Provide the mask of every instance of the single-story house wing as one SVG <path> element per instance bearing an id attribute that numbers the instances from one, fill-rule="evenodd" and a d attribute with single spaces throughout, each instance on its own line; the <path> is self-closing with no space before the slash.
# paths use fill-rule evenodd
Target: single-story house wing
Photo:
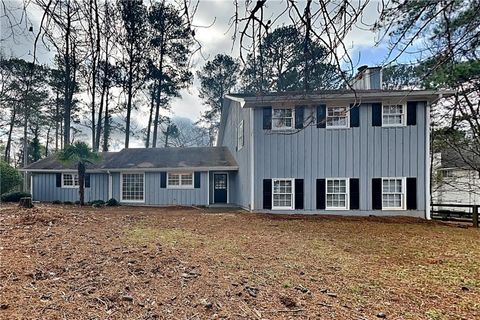
<path id="1" fill-rule="evenodd" d="M 113 198 L 124 204 L 163 205 L 202 205 L 235 203 L 234 192 L 237 177 L 238 165 L 227 147 L 192 147 L 190 148 L 136 148 L 124 149 L 118 152 L 104 152 L 100 153 L 101 160 L 97 163 L 87 165 L 85 184 L 85 201 L 106 200 Z M 66 165 L 60 162 L 53 155 L 31 164 L 23 169 L 31 174 L 31 192 L 34 201 L 75 201 L 79 200 L 77 171 L 75 165 Z"/>

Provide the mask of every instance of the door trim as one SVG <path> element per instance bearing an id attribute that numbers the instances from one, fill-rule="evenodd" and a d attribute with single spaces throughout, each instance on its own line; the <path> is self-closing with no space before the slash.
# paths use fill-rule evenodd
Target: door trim
<path id="1" fill-rule="evenodd" d="M 225 203 L 229 204 L 230 203 L 229 198 L 229 186 L 230 188 L 229 179 L 229 173 L 227 172 L 214 172 L 213 175 L 213 204 L 215 204 L 215 175 L 227 175 L 227 202 Z"/>

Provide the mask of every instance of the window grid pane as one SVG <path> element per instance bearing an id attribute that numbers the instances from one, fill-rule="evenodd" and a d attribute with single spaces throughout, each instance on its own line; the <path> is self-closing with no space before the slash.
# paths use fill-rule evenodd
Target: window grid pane
<path id="1" fill-rule="evenodd" d="M 327 116 L 326 123 L 327 127 L 347 127 L 348 125 L 348 107 L 328 107 L 327 110 Z"/>
<path id="2" fill-rule="evenodd" d="M 144 174 L 122 174 L 122 199 L 132 201 L 143 201 L 144 197 Z"/>
<path id="3" fill-rule="evenodd" d="M 385 208 L 403 208 L 403 179 L 382 179 L 382 206 Z"/>
<path id="4" fill-rule="evenodd" d="M 340 208 L 347 209 L 347 195 L 348 197 L 347 188 L 347 184 L 346 179 L 327 179 L 326 202 L 326 208 Z"/>
<path id="5" fill-rule="evenodd" d="M 388 125 L 399 125 L 403 124 L 404 114 L 404 106 L 402 105 L 384 105 L 383 108 L 383 124 Z"/>
<path id="6" fill-rule="evenodd" d="M 281 180 L 275 179 L 277 180 L 273 180 L 273 207 L 282 208 L 293 208 L 293 189 L 291 180 Z"/>
<path id="7" fill-rule="evenodd" d="M 286 128 L 284 129 L 293 128 L 293 110 L 291 109 L 273 109 L 272 120 L 273 127 L 279 129 Z"/>
<path id="8" fill-rule="evenodd" d="M 69 186 L 74 187 L 79 186 L 79 181 L 78 174 L 74 174 L 64 173 L 63 176 L 63 186 Z"/>

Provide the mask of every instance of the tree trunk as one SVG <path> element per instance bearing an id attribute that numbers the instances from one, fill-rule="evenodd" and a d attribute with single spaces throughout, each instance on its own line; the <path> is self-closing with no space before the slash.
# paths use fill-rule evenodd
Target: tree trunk
<path id="1" fill-rule="evenodd" d="M 13 130 L 15 126 L 16 115 L 17 107 L 14 107 L 13 110 L 10 123 L 9 125 L 9 129 L 8 134 L 7 141 L 5 149 L 5 153 L 4 158 L 7 163 L 10 163 L 10 159 L 11 147 L 12 138 Z"/>
<path id="2" fill-rule="evenodd" d="M 72 18 L 70 14 L 70 2 L 67 1 L 67 11 L 66 13 L 67 23 L 65 31 L 65 55 L 64 86 L 64 115 L 63 146 L 66 146 L 70 144 L 71 108 L 70 93 L 71 83 L 71 60 L 70 53 L 71 46 L 70 42 L 71 22 Z"/>
<path id="3" fill-rule="evenodd" d="M 155 114 L 154 127 L 152 141 L 152 148 L 156 148 L 157 144 L 158 130 L 159 112 L 161 101 L 161 91 L 163 72 L 163 45 L 162 43 L 162 48 L 160 54 L 160 64 L 159 68 L 160 76 L 158 82 L 157 92 L 156 99 L 156 107 Z M 163 40 L 162 38 L 162 42 L 163 44 Z"/>
<path id="4" fill-rule="evenodd" d="M 47 130 L 46 138 L 45 153 L 45 157 L 47 157 L 48 156 L 49 148 L 50 135 L 51 127 L 49 126 Z"/>
<path id="5" fill-rule="evenodd" d="M 84 204 L 84 190 L 85 172 L 86 170 L 85 165 L 84 163 L 80 161 L 78 164 L 78 168 L 79 186 L 79 195 L 80 205 L 83 206 Z"/>
<path id="6" fill-rule="evenodd" d="M 59 121 L 60 123 L 59 116 L 59 102 L 58 104 L 59 98 L 59 93 L 57 90 L 56 94 L 55 113 L 55 151 L 57 152 L 59 148 Z"/>
<path id="7" fill-rule="evenodd" d="M 109 140 L 110 132 L 110 125 L 109 104 L 109 88 L 108 86 L 106 90 L 105 103 L 105 113 L 104 117 L 103 136 L 103 146 L 102 150 L 105 151 L 103 152 L 108 151 Z"/>
<path id="8" fill-rule="evenodd" d="M 152 86 L 151 97 L 150 110 L 149 114 L 149 118 L 147 128 L 146 144 L 146 148 L 149 148 L 150 142 L 151 129 L 153 114 L 153 112 L 155 104 L 155 94 L 156 86 L 156 82 L 154 79 L 154 82 Z"/>
<path id="9" fill-rule="evenodd" d="M 127 114 L 126 118 L 125 139 L 125 148 L 129 148 L 130 127 L 130 123 L 132 104 L 133 96 L 132 98 L 133 90 L 133 63 L 131 55 L 130 57 L 129 65 L 128 80 L 128 86 L 127 91 L 128 89 L 127 98 Z"/>
<path id="10" fill-rule="evenodd" d="M 33 208 L 32 198 L 30 197 L 22 197 L 19 202 L 19 206 L 25 208 Z"/>

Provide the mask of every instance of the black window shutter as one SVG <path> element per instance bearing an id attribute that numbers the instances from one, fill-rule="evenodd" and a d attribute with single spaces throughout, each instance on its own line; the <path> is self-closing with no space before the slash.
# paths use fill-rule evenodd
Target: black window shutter
<path id="1" fill-rule="evenodd" d="M 324 104 L 322 104 L 317 106 L 317 128 L 325 128 L 326 126 L 326 105 Z"/>
<path id="2" fill-rule="evenodd" d="M 264 179 L 263 182 L 263 209 L 271 209 L 272 207 L 272 180 L 270 179 Z"/>
<path id="3" fill-rule="evenodd" d="M 304 180 L 302 179 L 295 179 L 295 209 L 304 209 Z"/>
<path id="4" fill-rule="evenodd" d="M 160 172 L 160 188 L 166 188 L 166 184 L 167 176 L 166 172 Z"/>
<path id="5" fill-rule="evenodd" d="M 417 208 L 417 179 L 412 177 L 408 177 L 406 183 L 406 206 L 407 210 L 416 210 Z"/>
<path id="6" fill-rule="evenodd" d="M 360 106 L 358 105 L 351 104 L 350 107 L 350 127 L 359 127 L 360 125 Z"/>
<path id="7" fill-rule="evenodd" d="M 359 184 L 359 179 L 357 178 L 351 178 L 350 181 L 350 210 L 356 210 L 360 209 L 360 203 Z"/>
<path id="8" fill-rule="evenodd" d="M 316 182 L 316 207 L 317 209 L 324 210 L 326 207 L 325 179 L 317 179 Z"/>
<path id="9" fill-rule="evenodd" d="M 416 125 L 417 123 L 417 119 L 416 115 L 417 111 L 417 102 L 415 101 L 408 101 L 407 104 L 407 125 Z"/>
<path id="10" fill-rule="evenodd" d="M 302 129 L 304 126 L 304 106 L 297 106 L 295 109 L 295 128 L 298 129 Z"/>
<path id="11" fill-rule="evenodd" d="M 90 188 L 90 174 L 88 173 L 86 173 L 85 176 L 84 184 L 85 188 Z"/>
<path id="12" fill-rule="evenodd" d="M 268 130 L 270 130 L 272 127 L 272 108 L 270 107 L 264 107 L 263 110 L 263 129 Z"/>
<path id="13" fill-rule="evenodd" d="M 382 182 L 381 178 L 373 178 L 372 181 L 372 209 L 375 210 L 381 210 L 382 208 Z"/>
<path id="14" fill-rule="evenodd" d="M 56 176 L 56 187 L 61 187 L 62 185 L 62 175 L 61 173 L 57 173 Z"/>
<path id="15" fill-rule="evenodd" d="M 194 188 L 200 188 L 201 186 L 201 176 L 200 172 L 194 172 Z"/>
<path id="16" fill-rule="evenodd" d="M 380 103 L 372 103 L 372 126 L 382 126 L 382 104 Z"/>

